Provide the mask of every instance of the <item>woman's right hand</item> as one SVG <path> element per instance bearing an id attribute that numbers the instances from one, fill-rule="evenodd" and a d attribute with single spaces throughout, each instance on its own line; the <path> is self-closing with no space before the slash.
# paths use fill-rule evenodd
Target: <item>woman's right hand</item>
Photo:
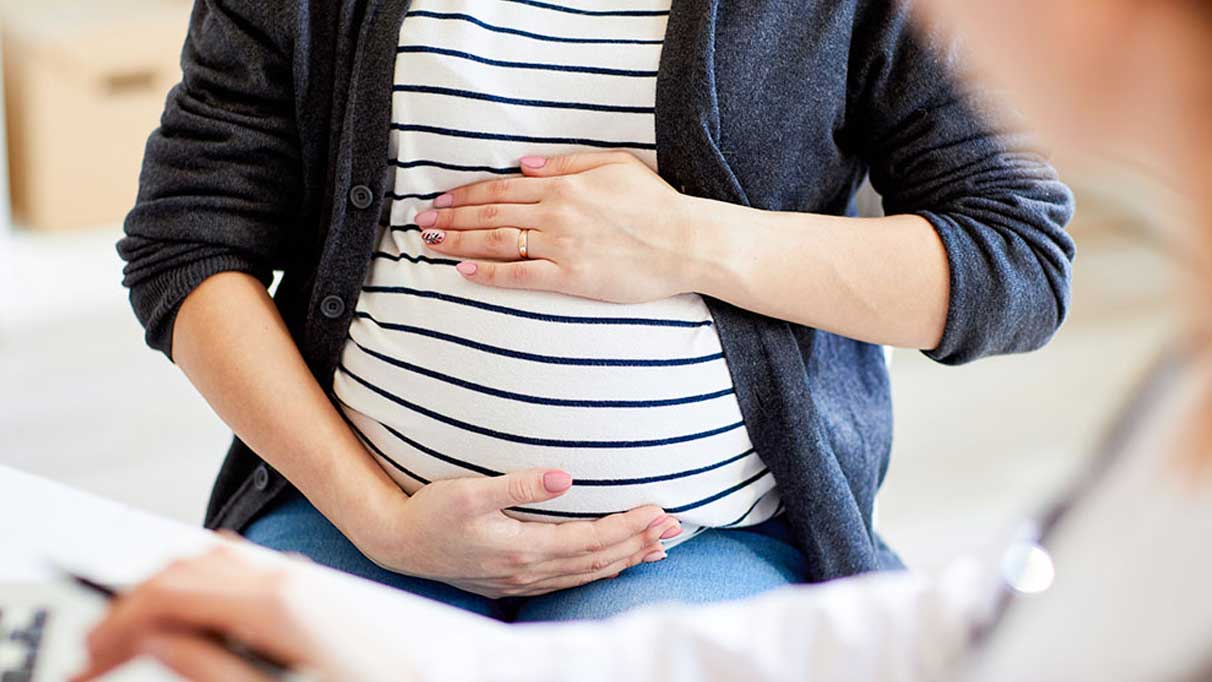
<path id="1" fill-rule="evenodd" d="M 657 506 L 647 506 L 594 520 L 559 523 L 526 522 L 509 517 L 503 511 L 511 507 L 539 503 L 559 497 L 571 488 L 572 478 L 559 470 L 535 469 L 495 477 L 454 479 L 433 482 L 402 501 L 402 507 L 393 509 L 371 538 L 355 542 L 374 563 L 394 572 L 440 581 L 485 597 L 530 596 L 566 589 L 614 576 L 642 562 L 658 561 L 666 557 L 659 540 L 673 538 L 681 532 L 680 523 Z"/>

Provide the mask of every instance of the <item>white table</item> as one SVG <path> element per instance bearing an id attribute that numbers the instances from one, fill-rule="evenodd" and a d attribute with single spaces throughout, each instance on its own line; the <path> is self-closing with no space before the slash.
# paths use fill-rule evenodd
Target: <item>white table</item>
<path id="1" fill-rule="evenodd" d="M 47 560 L 108 584 L 129 585 L 151 575 L 174 558 L 196 554 L 219 541 L 206 530 L 171 521 L 0 464 L 0 601 L 28 595 L 30 600 L 41 600 L 48 592 L 73 597 L 63 617 L 84 626 L 104 613 L 104 602 L 81 597 L 79 591 L 63 583 Z M 505 627 L 454 609 L 436 607 L 432 602 L 312 564 L 299 564 L 295 576 L 307 597 L 301 608 L 319 613 L 310 622 L 321 622 L 328 614 L 345 612 L 351 617 L 326 635 L 331 654 L 370 672 L 355 679 L 396 679 L 399 671 L 383 670 L 384 661 L 360 659 L 367 642 L 376 641 L 377 651 L 392 651 L 401 626 L 410 620 L 400 614 L 415 614 L 438 633 L 466 632 L 468 627 Z M 43 680 L 63 680 L 81 665 L 83 652 L 78 642 L 49 641 L 46 645 L 61 665 L 48 677 L 40 670 Z M 106 678 L 107 682 L 159 682 L 172 678 L 150 662 L 136 663 Z M 431 642 L 426 652 L 437 648 Z M 457 649 L 458 642 L 446 643 Z"/>
<path id="2" fill-rule="evenodd" d="M 201 529 L 167 520 L 0 465 L 0 602 L 12 606 L 50 606 L 53 610 L 50 637 L 44 644 L 39 666 L 40 680 L 65 679 L 83 663 L 83 651 L 78 636 L 105 611 L 103 600 L 86 596 L 63 582 L 53 565 L 68 567 L 109 583 L 120 585 L 133 583 L 155 571 L 174 557 L 200 552 L 215 541 L 212 536 Z M 151 662 L 141 660 L 107 677 L 108 682 L 158 682 L 176 679 Z"/>
<path id="3" fill-rule="evenodd" d="M 88 570 L 93 577 L 117 584 L 129 584 L 149 575 L 172 558 L 201 551 L 214 542 L 212 536 L 202 529 L 171 521 L 8 467 L 0 466 L 0 566 L 0 583 L 39 582 L 53 576 L 47 561 Z"/>

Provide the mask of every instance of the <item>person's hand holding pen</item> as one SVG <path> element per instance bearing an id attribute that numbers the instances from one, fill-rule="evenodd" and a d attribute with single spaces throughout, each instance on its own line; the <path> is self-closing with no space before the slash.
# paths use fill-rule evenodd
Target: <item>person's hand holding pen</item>
<path id="1" fill-rule="evenodd" d="M 145 582 L 116 598 L 110 611 L 89 635 L 87 642 L 89 661 L 85 669 L 73 677 L 73 682 L 94 680 L 139 656 L 151 656 L 186 679 L 196 682 L 268 682 L 274 680 L 338 680 L 346 677 L 334 662 L 325 658 L 324 636 L 308 627 L 309 620 L 298 616 L 289 562 L 271 556 L 261 557 L 232 543 L 224 543 L 202 555 L 175 561 Z M 254 663 L 251 657 L 234 650 L 228 642 L 234 642 L 295 672 L 284 676 Z"/>

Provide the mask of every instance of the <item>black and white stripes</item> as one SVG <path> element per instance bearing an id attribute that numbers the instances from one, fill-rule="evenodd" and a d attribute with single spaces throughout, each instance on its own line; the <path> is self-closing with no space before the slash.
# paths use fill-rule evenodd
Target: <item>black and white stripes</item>
<path id="1" fill-rule="evenodd" d="M 511 510 L 521 518 L 551 521 L 594 517 L 652 503 L 675 513 L 692 532 L 700 527 L 758 524 L 778 511 L 779 502 L 773 479 L 750 444 L 709 311 L 699 296 L 683 296 L 642 305 L 616 305 L 546 293 L 491 289 L 468 283 L 452 270 L 455 261 L 427 250 L 412 219 L 442 192 L 467 183 L 517 174 L 519 157 L 624 148 L 656 167 L 654 111 L 656 77 L 669 0 L 574 0 L 558 4 L 534 0 L 414 0 L 401 28 L 393 100 L 391 164 L 395 174 L 390 215 L 377 245 L 334 385 L 351 425 L 392 476 L 409 492 L 435 479 L 501 473 L 534 466 L 562 467 L 574 475 L 574 490 L 550 503 Z"/>

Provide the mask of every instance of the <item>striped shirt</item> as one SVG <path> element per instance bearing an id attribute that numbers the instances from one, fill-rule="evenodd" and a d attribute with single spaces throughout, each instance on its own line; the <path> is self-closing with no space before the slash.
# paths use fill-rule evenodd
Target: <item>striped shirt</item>
<path id="1" fill-rule="evenodd" d="M 556 155 L 595 149 L 625 149 L 656 168 L 654 92 L 670 0 L 571 0 L 557 4 L 531 0 L 415 0 L 401 25 L 394 90 L 390 164 L 395 167 L 395 187 L 333 385 L 347 416 L 369 450 L 401 486 L 410 493 L 431 480 L 500 473 L 533 467 L 560 467 L 574 476 L 574 488 L 556 500 L 510 510 L 517 518 L 554 522 L 599 516 L 656 503 L 679 518 L 687 530 L 676 541 L 687 539 L 703 528 L 753 525 L 769 519 L 781 509 L 775 482 L 750 443 L 711 315 L 700 296 L 684 295 L 644 304 L 620 305 L 543 292 L 496 289 L 467 282 L 454 269 L 455 262 L 426 249 L 414 220 L 440 193 L 468 183 L 519 174 L 518 159 L 526 155 Z"/>

